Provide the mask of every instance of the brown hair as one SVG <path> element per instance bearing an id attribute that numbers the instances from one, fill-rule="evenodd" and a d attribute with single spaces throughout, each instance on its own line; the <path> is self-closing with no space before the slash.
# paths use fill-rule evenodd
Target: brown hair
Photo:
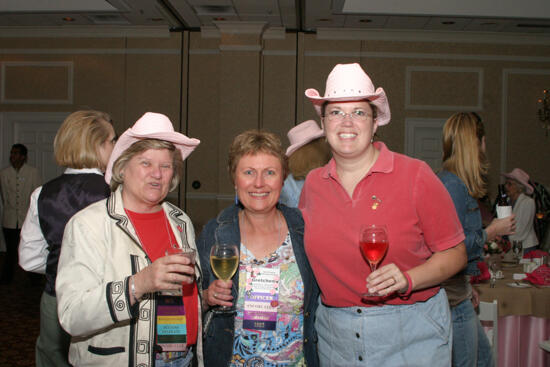
<path id="1" fill-rule="evenodd" d="M 290 172 L 296 180 L 303 180 L 311 170 L 325 165 L 331 159 L 331 150 L 324 137 L 321 137 L 310 142 L 293 152 L 289 158 L 289 166 Z"/>
<path id="2" fill-rule="evenodd" d="M 107 140 L 110 132 L 107 125 L 112 123 L 110 115 L 104 112 L 91 110 L 81 110 L 71 114 L 64 120 L 55 137 L 54 142 L 54 153 L 57 164 L 61 166 L 79 169 L 84 168 L 97 168 L 104 169 L 101 164 L 98 152 L 98 147 Z"/>
<path id="3" fill-rule="evenodd" d="M 235 137 L 230 147 L 229 152 L 228 170 L 233 184 L 234 183 L 235 173 L 238 163 L 242 157 L 249 154 L 254 155 L 260 152 L 270 154 L 276 157 L 280 160 L 283 172 L 283 180 L 288 176 L 288 159 L 283 149 L 281 141 L 278 136 L 273 133 L 255 129 L 254 129 L 243 132 Z"/>
<path id="4" fill-rule="evenodd" d="M 169 191 L 171 191 L 175 189 L 179 183 L 183 170 L 183 160 L 180 152 L 171 142 L 155 139 L 143 139 L 134 143 L 119 156 L 113 165 L 110 185 L 111 191 L 116 191 L 116 190 L 120 184 L 124 184 L 124 178 L 122 174 L 122 170 L 133 157 L 138 154 L 151 149 L 161 150 L 162 149 L 166 149 L 170 151 L 172 155 L 172 160 L 174 171 Z"/>
<path id="5" fill-rule="evenodd" d="M 480 118 L 475 113 L 465 113 L 461 112 L 453 115 L 447 120 L 443 128 L 443 168 L 446 170 L 455 174 L 463 181 L 467 188 L 470 195 L 475 198 L 480 198 L 486 195 L 486 178 L 489 168 L 489 164 L 485 154 L 481 149 L 482 140 L 485 135 L 484 127 Z"/>

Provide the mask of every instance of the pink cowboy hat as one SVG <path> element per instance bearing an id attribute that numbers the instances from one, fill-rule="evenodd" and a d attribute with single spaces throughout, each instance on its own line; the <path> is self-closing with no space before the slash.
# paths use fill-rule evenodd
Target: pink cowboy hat
<path id="1" fill-rule="evenodd" d="M 534 190 L 533 186 L 529 184 L 529 176 L 526 172 L 519 168 L 515 168 L 509 173 L 505 173 L 501 175 L 509 179 L 512 179 L 518 182 L 524 186 L 527 194 L 530 195 L 532 194 Z"/>
<path id="2" fill-rule="evenodd" d="M 319 128 L 317 124 L 314 120 L 308 120 L 301 123 L 292 128 L 287 134 L 289 140 L 291 145 L 287 148 L 286 155 L 289 156 L 298 149 L 310 142 L 320 137 L 324 136 L 324 131 Z"/>
<path id="3" fill-rule="evenodd" d="M 374 86 L 370 78 L 364 71 L 358 63 L 351 64 L 340 64 L 336 65 L 329 75 L 326 82 L 325 94 L 322 98 L 317 90 L 310 88 L 305 91 L 305 95 L 311 100 L 318 115 L 322 117 L 322 105 L 327 102 L 368 100 L 377 107 L 377 116 L 376 121 L 379 126 L 386 125 L 391 120 L 391 115 L 388 101 L 384 90 L 380 87 L 375 90 Z"/>
<path id="4" fill-rule="evenodd" d="M 173 125 L 167 116 L 158 113 L 146 112 L 141 118 L 137 120 L 135 124 L 124 132 L 117 141 L 109 160 L 105 174 L 105 180 L 109 185 L 112 175 L 112 168 L 115 161 L 119 158 L 122 153 L 138 140 L 149 139 L 155 139 L 167 141 L 173 143 L 180 152 L 183 160 L 193 151 L 200 142 L 198 139 L 190 138 L 180 133 L 174 131 Z"/>

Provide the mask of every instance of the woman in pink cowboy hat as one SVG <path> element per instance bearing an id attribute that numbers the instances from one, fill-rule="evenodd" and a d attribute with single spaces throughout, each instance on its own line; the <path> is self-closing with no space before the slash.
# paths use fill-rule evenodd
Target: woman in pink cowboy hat
<path id="1" fill-rule="evenodd" d="M 381 142 L 372 142 L 377 128 L 390 123 L 390 110 L 386 94 L 382 88 L 375 89 L 371 80 L 359 64 L 338 64 L 328 75 L 324 97 L 312 88 L 305 92 L 321 119 L 334 158 L 327 165 L 311 172 L 306 179 L 299 205 L 305 220 L 305 248 L 320 286 L 322 303 L 317 310 L 315 323 L 319 337 L 318 348 L 322 366 L 349 366 L 369 363 L 374 366 L 437 365 L 451 365 L 451 319 L 446 294 L 438 285 L 466 265 L 465 236 L 448 192 L 426 163 L 392 152 Z M 389 246 L 386 254 L 378 264 L 378 269 L 372 272 L 359 250 L 360 230 L 364 225 L 386 226 Z M 364 296 L 367 291 L 379 297 Z"/>
<path id="2" fill-rule="evenodd" d="M 514 168 L 511 172 L 502 174 L 506 178 L 505 185 L 506 192 L 510 199 L 513 213 L 516 215 L 516 233 L 509 236 L 511 241 L 522 241 L 523 254 L 536 249 L 538 244 L 538 240 L 534 228 L 534 221 L 536 209 L 534 200 L 528 195 L 532 195 L 534 190 L 533 186 L 529 182 L 529 176 L 526 172 L 519 168 Z"/>
<path id="3" fill-rule="evenodd" d="M 324 139 L 324 131 L 320 129 L 314 120 L 307 120 L 290 129 L 287 134 L 290 144 L 285 154 L 289 157 L 289 167 L 290 173 L 284 182 L 279 201 L 284 204 L 290 207 L 297 207 L 304 182 L 307 175 L 313 169 L 323 166 L 330 160 L 331 156 L 330 149 Z"/>
<path id="4" fill-rule="evenodd" d="M 201 305 L 199 298 L 200 266 L 196 250 L 193 226 L 187 215 L 180 209 L 165 200 L 167 193 L 177 187 L 185 159 L 200 142 L 175 131 L 170 120 L 165 115 L 147 112 L 119 138 L 108 161 L 105 178 L 112 191 L 110 196 L 83 209 L 70 219 L 65 229 L 56 282 L 59 322 L 72 337 L 69 353 L 70 364 L 77 366 L 119 366 L 184 367 L 195 365 L 202 366 Z M 174 254 L 178 250 L 185 257 Z"/>

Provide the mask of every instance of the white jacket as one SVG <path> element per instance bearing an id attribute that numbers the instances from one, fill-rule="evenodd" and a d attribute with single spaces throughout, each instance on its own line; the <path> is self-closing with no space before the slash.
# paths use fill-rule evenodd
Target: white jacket
<path id="1" fill-rule="evenodd" d="M 56 287 L 59 320 L 62 326 L 72 337 L 69 355 L 70 362 L 76 366 L 154 366 L 154 343 L 156 323 L 156 294 L 148 294 L 139 302 L 130 307 L 129 277 L 149 265 L 150 261 L 142 247 L 133 227 L 124 210 L 120 188 L 108 198 L 93 204 L 74 215 L 66 226 L 58 268 Z M 194 231 L 191 221 L 183 211 L 165 201 L 162 205 L 180 247 L 185 240 L 191 247 L 196 248 Z M 200 367 L 204 364 L 202 357 L 201 293 L 199 293 L 198 308 L 199 332 L 196 351 Z M 196 260 L 196 283 L 201 284 L 200 262 Z"/>
<path id="2" fill-rule="evenodd" d="M 536 210 L 535 201 L 530 197 L 522 193 L 521 192 L 513 206 L 513 212 L 516 216 L 516 230 L 515 234 L 509 236 L 510 240 L 517 241 L 522 241 L 522 247 L 525 249 L 538 245 L 538 242 L 534 228 L 534 219 Z"/>

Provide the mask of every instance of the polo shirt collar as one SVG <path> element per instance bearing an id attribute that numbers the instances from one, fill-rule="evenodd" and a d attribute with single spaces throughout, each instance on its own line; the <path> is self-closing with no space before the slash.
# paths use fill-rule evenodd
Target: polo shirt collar
<path id="1" fill-rule="evenodd" d="M 387 147 L 383 142 L 378 141 L 372 143 L 375 148 L 378 149 L 380 153 L 376 161 L 372 167 L 369 173 L 379 172 L 384 173 L 389 173 L 393 171 L 394 163 L 394 153 L 390 151 Z M 337 177 L 336 168 L 336 164 L 334 158 L 332 158 L 327 165 L 323 167 L 322 177 L 325 178 L 333 177 Z"/>

